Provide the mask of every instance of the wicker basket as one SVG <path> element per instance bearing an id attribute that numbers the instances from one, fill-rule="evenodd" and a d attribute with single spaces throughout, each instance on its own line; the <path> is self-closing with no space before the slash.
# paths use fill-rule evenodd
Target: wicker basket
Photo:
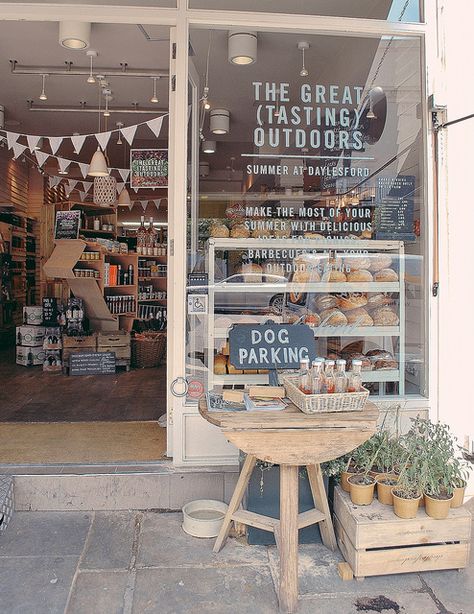
<path id="1" fill-rule="evenodd" d="M 132 339 L 132 366 L 136 368 L 150 368 L 159 366 L 164 361 L 166 354 L 166 333 L 154 332 L 144 332 Z"/>
<path id="2" fill-rule="evenodd" d="M 363 387 L 361 392 L 322 394 L 304 394 L 297 386 L 298 377 L 287 376 L 282 378 L 286 391 L 287 397 L 303 412 L 307 414 L 313 414 L 321 412 L 362 411 L 366 403 L 369 396 L 369 391 Z"/>

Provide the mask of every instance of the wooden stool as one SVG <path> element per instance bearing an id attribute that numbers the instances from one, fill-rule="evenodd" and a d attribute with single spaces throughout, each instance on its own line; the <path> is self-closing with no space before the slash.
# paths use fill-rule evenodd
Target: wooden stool
<path id="1" fill-rule="evenodd" d="M 368 403 L 363 411 L 306 415 L 292 404 L 283 411 L 235 412 L 208 412 L 206 400 L 202 398 L 198 409 L 205 419 L 221 428 L 226 438 L 247 454 L 242 470 L 214 547 L 215 553 L 221 550 L 228 536 L 232 521 L 274 532 L 280 558 L 280 574 L 279 595 L 280 611 L 287 613 L 295 613 L 298 603 L 298 529 L 319 522 L 323 544 L 334 551 L 337 546 L 319 463 L 341 456 L 359 446 L 375 433 L 379 410 L 374 404 Z M 257 459 L 280 465 L 280 520 L 244 510 L 240 506 Z M 298 513 L 298 466 L 306 466 L 315 507 L 301 514 Z"/>

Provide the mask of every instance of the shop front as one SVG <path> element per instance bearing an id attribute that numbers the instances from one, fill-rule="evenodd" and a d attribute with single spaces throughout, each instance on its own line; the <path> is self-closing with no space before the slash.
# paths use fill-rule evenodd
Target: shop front
<path id="1" fill-rule="evenodd" d="M 185 4 L 141 2 L 89 5 L 87 18 L 98 57 L 75 51 L 55 57 L 53 48 L 43 57 L 23 59 L 5 46 L 3 57 L 16 59 L 4 124 L 5 159 L 15 158 L 20 143 L 31 162 L 29 191 L 38 183 L 37 221 L 48 211 L 49 227 L 40 231 L 49 233 L 50 251 L 38 267 L 37 293 L 25 305 L 39 304 L 45 298 L 83 298 L 87 317 L 96 333 L 133 333 L 138 345 L 147 327 L 168 330 L 165 366 L 126 373 L 87 380 L 97 393 L 90 421 L 142 421 L 145 432 L 165 411 L 167 415 L 166 451 L 127 461 L 157 461 L 165 454 L 177 466 L 236 466 L 239 452 L 198 413 L 198 401 L 204 394 L 269 382 L 267 368 L 236 369 L 229 359 L 228 333 L 234 324 L 304 323 L 312 328 L 316 354 L 326 360 L 362 361 L 362 380 L 383 415 L 402 431 L 418 412 L 437 417 L 437 305 L 431 291 L 433 267 L 433 197 L 429 127 L 427 65 L 433 54 L 431 15 L 417 2 L 300 2 L 290 10 L 285 2 L 260 3 L 259 12 L 250 3 L 194 1 Z M 80 4 L 61 4 L 51 21 L 44 21 L 41 4 L 0 3 L 3 29 L 30 28 L 31 37 L 60 48 L 55 39 L 59 21 L 85 21 Z M 81 164 L 90 164 L 97 145 L 109 156 L 107 172 L 127 188 L 130 202 L 103 209 L 84 188 L 95 178 L 81 175 Z M 19 120 L 12 109 L 29 96 L 19 88 L 21 67 L 32 70 L 29 83 L 46 89 L 47 105 L 58 104 L 56 111 L 35 113 L 43 102 L 34 100 Z M 54 242 L 55 215 L 79 210 L 81 238 Z M 168 150 L 168 184 L 147 181 L 163 160 L 156 150 Z M 27 148 L 29 137 L 51 137 L 41 152 L 48 154 L 47 162 Z M 113 380 L 117 393 L 109 410 L 103 391 Z M 107 85 L 101 88 L 86 83 L 89 73 L 97 81 L 102 66 Z M 120 283 L 102 283 L 106 263 Z M 73 159 L 76 173 L 64 180 L 59 173 Z M 51 68 L 65 62 L 67 74 L 55 76 Z M 76 140 L 87 134 L 86 147 L 78 153 Z M 77 268 L 92 271 L 90 279 L 81 278 Z M 9 143 L 7 132 L 25 136 Z M 46 171 L 46 180 L 39 177 L 37 166 Z M 8 124 L 8 114 L 22 124 Z M 52 152 L 60 135 L 66 139 Z M 73 75 L 79 65 L 84 75 Z"/>

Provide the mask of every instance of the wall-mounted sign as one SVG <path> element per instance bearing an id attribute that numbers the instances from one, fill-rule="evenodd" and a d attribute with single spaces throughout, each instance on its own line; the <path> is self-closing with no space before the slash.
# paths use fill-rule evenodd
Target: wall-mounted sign
<path id="1" fill-rule="evenodd" d="M 78 210 L 72 210 L 70 211 L 60 211 L 56 212 L 55 228 L 54 235 L 54 239 L 77 239 L 79 235 L 81 216 L 81 212 Z"/>
<path id="2" fill-rule="evenodd" d="M 132 189 L 139 188 L 164 188 L 168 186 L 168 149 L 132 149 L 130 153 L 130 186 Z"/>
<path id="3" fill-rule="evenodd" d="M 379 177 L 377 185 L 375 220 L 376 238 L 384 240 L 394 240 L 411 241 L 415 240 L 414 227 L 414 206 L 415 176 L 407 175 L 399 175 L 395 177 Z"/>

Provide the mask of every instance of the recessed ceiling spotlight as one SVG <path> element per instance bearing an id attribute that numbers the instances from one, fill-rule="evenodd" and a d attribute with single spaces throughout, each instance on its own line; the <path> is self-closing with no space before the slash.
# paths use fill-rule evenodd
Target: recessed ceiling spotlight
<path id="1" fill-rule="evenodd" d="M 40 100 L 45 101 L 47 100 L 47 96 L 45 92 L 45 82 L 46 74 L 43 74 L 42 77 L 42 89 L 41 93 L 39 97 Z"/>
<path id="2" fill-rule="evenodd" d="M 93 84 L 97 82 L 93 74 L 93 59 L 98 57 L 98 52 L 94 50 L 91 49 L 86 52 L 86 54 L 90 59 L 90 72 L 87 81 L 87 83 Z"/>
<path id="3" fill-rule="evenodd" d="M 302 51 L 302 67 L 299 74 L 301 77 L 305 77 L 309 75 L 308 71 L 305 66 L 305 51 L 309 49 L 310 45 L 307 41 L 301 41 L 297 44 L 298 49 Z"/>
<path id="4" fill-rule="evenodd" d="M 73 50 L 82 50 L 88 48 L 90 44 L 91 23 L 87 22 L 69 21 L 61 21 L 59 24 L 59 42 L 62 47 Z"/>
<path id="5" fill-rule="evenodd" d="M 243 31 L 239 29 L 229 31 L 228 36 L 228 61 L 233 64 L 240 65 L 249 65 L 255 63 L 257 59 L 257 33 L 255 32 Z"/>
<path id="6" fill-rule="evenodd" d="M 158 103 L 159 101 L 157 95 L 156 85 L 157 81 L 157 77 L 152 77 L 153 81 L 153 94 L 150 100 L 151 103 Z"/>

